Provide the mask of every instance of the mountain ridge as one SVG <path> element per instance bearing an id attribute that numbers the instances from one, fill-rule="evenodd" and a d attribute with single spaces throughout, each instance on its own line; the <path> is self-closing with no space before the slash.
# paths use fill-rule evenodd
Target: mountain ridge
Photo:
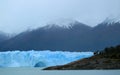
<path id="1" fill-rule="evenodd" d="M 120 39 L 119 41 L 120 35 L 120 24 L 119 22 L 113 23 L 109 25 L 105 24 L 107 23 L 102 23 L 94 27 L 91 27 L 85 24 L 81 23 L 80 24 L 77 20 L 76 23 L 71 24 L 69 28 L 67 27 L 56 25 L 55 24 L 49 27 L 49 24 L 47 29 L 47 26 L 38 28 L 38 29 L 33 30 L 24 32 L 14 37 L 9 40 L 8 40 L 1 44 L 0 49 L 1 51 L 10 50 L 14 50 L 18 49 L 23 50 L 32 50 L 30 49 L 41 50 L 59 50 L 78 51 L 94 51 L 100 49 L 98 50 L 105 48 L 103 47 L 111 46 L 115 45 L 120 44 Z"/>

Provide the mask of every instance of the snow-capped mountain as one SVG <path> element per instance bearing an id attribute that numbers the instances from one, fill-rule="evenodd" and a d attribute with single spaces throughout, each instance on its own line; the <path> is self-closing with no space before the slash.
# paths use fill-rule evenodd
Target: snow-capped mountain
<path id="1" fill-rule="evenodd" d="M 115 18 L 111 17 L 107 17 L 102 23 L 104 23 L 108 25 L 110 25 L 116 23 L 120 23 L 120 17 L 113 17 Z"/>
<path id="2" fill-rule="evenodd" d="M 80 23 L 76 20 L 72 19 L 58 19 L 53 22 L 52 22 L 49 23 L 51 27 L 51 25 L 55 25 L 65 28 L 69 28 L 76 23 Z"/>
<path id="3" fill-rule="evenodd" d="M 54 50 L 61 50 L 66 51 L 64 50 L 71 51 L 92 51 L 101 50 L 106 47 L 108 46 L 112 46 L 120 44 L 120 23 L 118 22 L 114 22 L 110 23 L 110 19 L 109 21 L 105 21 L 101 23 L 94 27 L 90 27 L 90 26 L 84 24 L 77 21 L 70 23 L 70 21 L 68 27 L 64 27 L 64 25 L 60 25 L 62 26 L 56 24 L 48 25 L 44 27 L 41 27 L 37 29 L 31 31 L 27 31 L 20 34 L 11 39 L 4 42 L 0 44 L 0 49 L 1 51 L 10 50 L 17 50 L 15 49 L 22 50 L 32 50 L 30 49 L 39 50 L 47 50 L 45 49 Z M 105 23 L 106 22 L 108 23 Z"/>
<path id="4" fill-rule="evenodd" d="M 84 24 L 79 22 L 76 20 L 72 20 L 64 19 L 66 20 L 62 20 L 51 23 L 47 24 L 48 25 L 41 27 L 44 29 L 50 29 L 55 28 L 55 29 L 59 28 L 68 29 L 73 28 L 75 26 L 79 26 L 77 25 L 82 26 L 88 26 Z"/>

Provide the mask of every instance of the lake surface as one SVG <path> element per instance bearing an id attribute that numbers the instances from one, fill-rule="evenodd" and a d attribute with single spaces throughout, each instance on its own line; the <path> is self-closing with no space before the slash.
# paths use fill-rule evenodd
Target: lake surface
<path id="1" fill-rule="evenodd" d="M 63 70 L 61 71 L 62 70 L 57 71 L 59 70 L 45 71 L 40 69 L 42 68 L 0 68 L 0 75 L 120 75 L 120 70 Z"/>

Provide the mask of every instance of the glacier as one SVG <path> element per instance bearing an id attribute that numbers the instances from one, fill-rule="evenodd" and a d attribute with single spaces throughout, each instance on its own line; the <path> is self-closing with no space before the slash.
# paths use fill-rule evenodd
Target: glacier
<path id="1" fill-rule="evenodd" d="M 0 67 L 46 67 L 59 65 L 63 65 L 71 62 L 77 60 L 90 57 L 93 56 L 93 52 L 75 52 L 59 51 L 52 51 L 48 50 L 44 51 L 36 51 L 33 50 L 29 51 L 14 51 L 0 52 Z"/>

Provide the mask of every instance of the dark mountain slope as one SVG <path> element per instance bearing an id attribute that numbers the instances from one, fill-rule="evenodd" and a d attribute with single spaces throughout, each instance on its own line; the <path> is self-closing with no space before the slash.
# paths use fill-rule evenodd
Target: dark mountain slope
<path id="1" fill-rule="evenodd" d="M 10 50 L 32 50 L 30 49 L 39 50 L 43 50 L 47 49 L 52 50 L 58 50 L 79 51 L 92 51 L 101 50 L 108 46 L 112 46 L 120 44 L 120 24 L 119 22 L 113 23 L 102 23 L 93 28 L 81 23 L 77 22 L 71 24 L 67 27 L 55 25 L 48 25 L 44 27 L 39 28 L 35 30 L 29 31 L 24 32 L 16 36 L 15 37 L 8 40 L 1 44 L 0 49 L 1 51 Z"/>
<path id="2" fill-rule="evenodd" d="M 110 46 L 114 46 L 120 44 L 120 38 L 119 40 L 120 36 L 120 23 L 118 22 L 116 23 L 109 23 L 111 24 L 106 23 L 102 23 L 97 26 L 93 28 L 92 32 L 92 36 L 91 34 L 93 41 L 94 45 L 93 43 L 95 50 L 99 49 L 103 49 L 104 46 L 104 48 Z"/>
<path id="3" fill-rule="evenodd" d="M 75 23 L 70 25 L 68 29 L 68 27 L 61 27 L 57 25 L 49 25 L 32 31 L 28 31 L 24 32 L 9 40 L 3 43 L 1 47 L 1 50 L 17 50 L 15 49 L 23 50 L 27 50 L 31 49 L 40 50 L 48 49 L 53 50 L 70 50 L 70 51 L 74 50 L 78 50 L 81 49 L 77 47 L 79 47 L 79 43 L 82 44 L 83 41 L 84 43 L 84 39 L 85 40 L 83 36 L 85 35 L 85 33 L 89 32 L 91 29 L 92 28 L 84 24 L 77 22 Z M 78 42 L 79 40 L 80 42 Z"/>

